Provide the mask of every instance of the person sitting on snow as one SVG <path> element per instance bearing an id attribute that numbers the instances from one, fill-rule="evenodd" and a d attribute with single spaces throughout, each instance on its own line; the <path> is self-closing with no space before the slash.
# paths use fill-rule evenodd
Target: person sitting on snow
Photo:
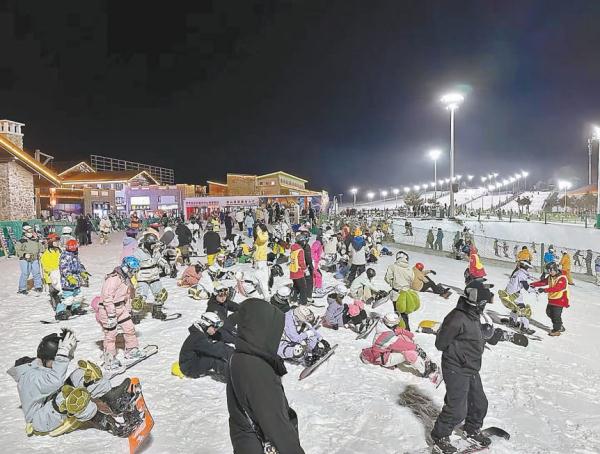
<path id="1" fill-rule="evenodd" d="M 400 317 L 394 311 L 384 316 L 376 328 L 376 334 L 374 337 L 372 346 L 361 351 L 360 358 L 365 364 L 373 364 L 392 369 L 402 364 L 408 364 L 418 372 L 421 377 L 427 378 L 434 384 L 439 384 L 442 378 L 441 373 L 437 366 L 422 349 L 418 346 L 414 340 L 414 333 L 411 332 L 398 326 L 400 322 Z"/>
<path id="2" fill-rule="evenodd" d="M 216 380 L 225 381 L 228 374 L 228 362 L 235 348 L 224 341 L 221 330 L 223 322 L 218 313 L 206 311 L 197 322 L 195 322 L 188 328 L 189 334 L 182 346 L 179 355 L 179 361 L 172 364 L 172 374 L 181 377 L 197 378 L 207 375 L 212 375 Z"/>
<path id="3" fill-rule="evenodd" d="M 414 278 L 411 284 L 412 289 L 418 292 L 426 292 L 430 290 L 434 293 L 441 296 L 446 299 L 448 298 L 451 293 L 449 289 L 435 283 L 428 275 L 431 274 L 436 275 L 435 270 L 427 270 L 424 268 L 424 264 L 419 262 L 413 268 L 413 272 Z"/>
<path id="4" fill-rule="evenodd" d="M 376 274 L 375 268 L 367 268 L 365 271 L 356 277 L 350 286 L 349 290 L 349 294 L 352 298 L 366 302 L 367 304 L 371 304 L 374 299 L 379 299 L 381 291 L 373 281 Z"/>
<path id="5" fill-rule="evenodd" d="M 197 264 L 188 266 L 183 272 L 180 279 L 177 281 L 177 285 L 181 287 L 188 288 L 197 285 L 200 280 L 202 276 L 202 271 L 206 270 L 202 264 L 198 263 Z"/>
<path id="6" fill-rule="evenodd" d="M 28 435 L 47 435 L 56 436 L 74 430 L 86 423 L 99 430 L 103 430 L 120 437 L 127 437 L 135 428 L 136 424 L 128 424 L 127 418 L 123 423 L 114 420 L 113 414 L 121 415 L 131 400 L 126 394 L 130 384 L 130 378 L 125 379 L 121 385 L 111 389 L 111 382 L 102 373 L 101 369 L 91 361 L 80 360 L 76 369 L 67 376 L 67 373 L 77 345 L 77 340 L 73 331 L 64 328 L 60 334 L 54 333 L 45 336 L 38 345 L 36 358 L 24 357 L 18 359 L 8 373 L 16 382 L 20 400 L 26 423 L 26 431 Z"/>
<path id="7" fill-rule="evenodd" d="M 214 285 L 214 290 L 213 295 L 208 299 L 206 312 L 213 312 L 218 314 L 223 326 L 220 330 L 222 331 L 223 340 L 229 343 L 234 343 L 235 339 L 235 320 L 228 316 L 231 311 L 233 313 L 239 311 L 239 304 L 230 299 L 230 289 L 222 284 L 221 282 L 217 281 Z"/>
<path id="8" fill-rule="evenodd" d="M 328 306 L 323 321 L 323 327 L 330 328 L 336 330 L 342 327 L 346 327 L 357 333 L 364 333 L 376 320 L 370 319 L 364 309 L 364 303 L 359 300 L 354 300 L 351 304 L 344 303 L 344 297 L 348 294 L 348 290 L 342 283 L 335 287 L 335 292 L 331 293 L 327 296 L 327 300 Z"/>
<path id="9" fill-rule="evenodd" d="M 302 363 L 306 366 L 312 365 L 330 349 L 329 343 L 322 338 L 322 336 L 314 325 L 315 321 L 315 315 L 307 306 L 298 306 L 292 310 L 285 313 L 285 325 L 283 335 L 278 350 L 278 355 L 282 358 L 291 360 Z"/>

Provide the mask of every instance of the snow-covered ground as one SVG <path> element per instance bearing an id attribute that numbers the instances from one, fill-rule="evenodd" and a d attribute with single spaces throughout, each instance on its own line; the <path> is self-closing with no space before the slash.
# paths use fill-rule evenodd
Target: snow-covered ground
<path id="1" fill-rule="evenodd" d="M 476 199 L 487 191 L 476 188 L 472 189 L 462 189 L 455 194 L 454 199 L 456 205 L 462 205 L 467 204 L 468 207 L 472 207 L 470 202 L 474 199 Z M 450 197 L 449 192 L 441 197 L 438 198 L 438 204 L 442 206 L 445 204 L 450 204 Z M 475 204 L 474 208 L 478 208 L 477 202 L 472 202 Z"/>
<path id="2" fill-rule="evenodd" d="M 600 348 L 597 338 L 600 315 L 599 287 L 579 282 L 571 289 L 572 307 L 564 311 L 566 334 L 557 338 L 549 338 L 541 330 L 542 342 L 531 342 L 527 349 L 503 342 L 485 351 L 481 376 L 489 401 L 487 425 L 502 426 L 512 434 L 511 440 L 496 442 L 489 452 L 495 454 L 522 453 L 535 454 L 600 453 Z M 298 382 L 299 367 L 290 365 L 283 381 L 290 404 L 298 413 L 302 445 L 307 453 L 427 453 L 423 423 L 407 408 L 398 403 L 400 394 L 409 386 L 414 386 L 440 409 L 444 398 L 444 384 L 437 390 L 426 380 L 409 373 L 362 364 L 359 358 L 360 350 L 369 345 L 369 340 L 356 341 L 354 334 L 346 330 L 332 331 L 323 329 L 323 335 L 332 343 L 340 344 L 334 356 L 308 379 Z M 179 379 L 170 375 L 170 364 L 177 359 L 179 349 L 187 334 L 187 326 L 205 310 L 206 303 L 188 299 L 186 290 L 177 288 L 174 280 L 166 280 L 170 296 L 165 308 L 184 313 L 181 319 L 169 323 L 146 319 L 137 327 L 141 343 L 158 343 L 161 352 L 130 370 L 142 381 L 147 402 L 156 422 L 152 438 L 142 453 L 232 453 L 228 432 L 225 385 L 209 379 Z M 125 441 L 95 430 L 78 431 L 58 438 L 26 437 L 15 384 L 6 373 L 0 379 L 2 451 L 13 454 L 40 452 L 63 453 L 126 453 L 128 448 Z M 5 371 L 19 357 L 33 354 L 41 337 L 54 329 L 40 324 L 39 319 L 53 316 L 46 297 L 16 296 L 18 264 L 15 259 L 0 259 L 0 273 L 4 278 L 0 294 L 3 316 L 0 322 L 3 335 L 0 352 Z M 81 249 L 81 257 L 93 276 L 86 294 L 90 297 L 98 293 L 104 274 L 111 270 L 120 251 L 120 234 L 115 234 L 108 246 L 95 245 Z M 101 352 L 101 331 L 91 314 L 66 323 L 76 330 L 80 341 L 75 358 L 97 359 Z M 411 253 L 411 263 L 422 260 L 427 268 L 436 269 L 438 280 L 451 285 L 460 285 L 465 264 L 447 258 Z M 422 294 L 422 308 L 410 317 L 414 327 L 422 319 L 442 320 L 455 304 L 456 295 L 447 301 L 430 294 Z M 441 354 L 434 349 L 434 336 L 417 333 L 416 341 L 438 361 Z M 507 279 L 506 269 L 486 266 L 490 280 L 502 288 Z M 535 319 L 546 323 L 544 299 L 529 296 Z M 376 267 L 379 283 L 392 257 L 384 257 Z M 377 311 L 383 313 L 391 309 L 391 303 L 387 303 Z M 496 311 L 506 312 L 499 304 L 494 304 Z"/>
<path id="3" fill-rule="evenodd" d="M 535 191 L 531 192 L 529 191 L 522 193 L 520 197 L 529 197 L 531 201 L 529 208 L 529 213 L 536 213 L 542 211 L 544 204 L 546 200 L 553 192 Z M 507 211 L 512 210 L 515 212 L 519 212 L 519 206 L 516 200 L 512 200 L 501 208 Z M 526 209 L 524 206 L 520 208 Z"/>

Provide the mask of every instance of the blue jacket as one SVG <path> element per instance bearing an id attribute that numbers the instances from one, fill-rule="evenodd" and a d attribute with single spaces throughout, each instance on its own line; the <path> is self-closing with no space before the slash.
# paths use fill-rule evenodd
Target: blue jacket
<path id="1" fill-rule="evenodd" d="M 553 252 L 549 251 L 547 251 L 544 255 L 543 259 L 545 264 L 546 264 L 558 261 L 557 260 L 557 259 Z"/>

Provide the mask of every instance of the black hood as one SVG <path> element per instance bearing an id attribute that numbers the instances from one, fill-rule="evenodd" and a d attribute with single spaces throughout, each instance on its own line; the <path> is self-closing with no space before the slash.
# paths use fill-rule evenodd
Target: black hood
<path id="1" fill-rule="evenodd" d="M 264 300 L 256 298 L 250 298 L 241 303 L 237 316 L 237 329 L 238 337 L 235 344 L 236 351 L 256 356 L 266 361 L 273 369 L 277 375 L 281 376 L 287 373 L 283 361 L 277 354 L 283 331 L 285 320 L 283 312 Z"/>
<path id="2" fill-rule="evenodd" d="M 480 315 L 479 309 L 474 305 L 468 302 L 468 300 L 463 296 L 461 296 L 458 301 L 456 307 L 459 310 L 467 314 L 470 318 L 475 319 L 479 319 Z"/>

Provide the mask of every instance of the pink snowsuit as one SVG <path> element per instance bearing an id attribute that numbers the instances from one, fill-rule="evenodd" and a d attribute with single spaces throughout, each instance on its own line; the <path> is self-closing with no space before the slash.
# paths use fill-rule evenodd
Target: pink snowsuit
<path id="1" fill-rule="evenodd" d="M 313 263 L 313 288 L 322 288 L 322 276 L 321 272 L 319 268 L 319 264 L 323 250 L 323 245 L 319 240 L 315 240 L 311 246 L 311 255 Z"/>
<path id="2" fill-rule="evenodd" d="M 398 327 L 393 330 L 382 331 L 375 336 L 373 346 L 362 350 L 361 356 L 370 363 L 385 366 L 392 366 L 397 364 L 391 364 L 390 355 L 397 353 L 401 353 L 406 362 L 413 364 L 417 363 L 418 355 L 416 349 L 416 345 L 413 341 L 414 333 Z"/>
<path id="3" fill-rule="evenodd" d="M 134 325 L 131 319 L 131 298 L 135 294 L 135 290 L 130 281 L 116 269 L 115 271 L 106 277 L 102 288 L 98 312 L 98 319 L 103 329 L 104 335 L 104 350 L 112 355 L 116 355 L 116 345 L 117 327 L 110 329 L 105 328 L 110 314 L 116 314 L 117 323 L 122 329 L 125 342 L 125 349 L 129 350 L 138 346 L 138 342 Z"/>
<path id="4" fill-rule="evenodd" d="M 195 266 L 188 266 L 184 271 L 178 283 L 179 286 L 184 287 L 191 287 L 197 285 L 201 278 L 202 274 L 196 272 Z"/>

